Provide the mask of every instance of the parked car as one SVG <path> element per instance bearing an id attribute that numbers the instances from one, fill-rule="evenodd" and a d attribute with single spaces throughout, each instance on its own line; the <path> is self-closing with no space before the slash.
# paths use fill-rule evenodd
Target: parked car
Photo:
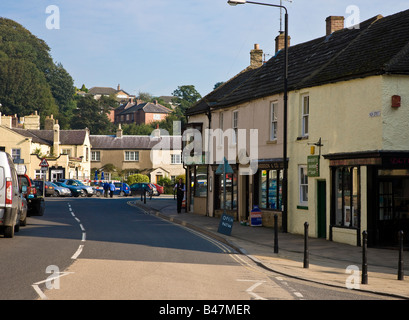
<path id="1" fill-rule="evenodd" d="M 143 194 L 143 192 L 145 192 L 147 197 L 148 195 L 150 198 L 153 194 L 153 189 L 150 183 L 135 183 L 130 185 L 131 195 L 135 196 Z"/>
<path id="2" fill-rule="evenodd" d="M 86 197 L 86 196 L 91 197 L 95 194 L 95 190 L 93 187 L 84 185 L 81 181 L 74 179 L 63 179 L 58 181 L 61 182 L 65 184 L 66 186 L 70 187 L 74 187 L 79 190 L 81 196 Z M 70 188 L 71 191 L 74 188 Z"/>
<path id="3" fill-rule="evenodd" d="M 71 196 L 76 197 L 80 196 L 82 193 L 82 189 L 77 187 L 78 186 L 66 185 L 65 183 L 58 181 L 57 181 L 53 183 L 60 187 L 67 188 L 70 190 L 71 194 Z"/>
<path id="4" fill-rule="evenodd" d="M 11 157 L 7 152 L 0 151 L 0 226 L 6 238 L 10 238 L 14 237 L 14 233 L 19 229 L 21 211 L 21 198 L 19 190 L 18 175 Z"/>
<path id="5" fill-rule="evenodd" d="M 115 188 L 114 195 L 127 196 L 131 194 L 130 188 L 128 184 L 127 183 L 119 182 L 114 182 Z M 104 183 L 108 183 L 106 182 L 101 181 L 99 182 L 92 182 L 91 185 L 95 190 L 97 196 L 99 197 L 104 195 Z"/>
<path id="6" fill-rule="evenodd" d="M 52 196 L 59 197 L 71 197 L 72 195 L 72 194 L 69 188 L 67 187 L 60 186 L 56 184 L 53 182 L 46 182 L 46 185 L 49 185 L 53 187 L 54 189 L 54 195 Z"/>
<path id="7" fill-rule="evenodd" d="M 54 196 L 54 187 L 47 183 L 48 182 L 47 180 L 45 184 L 45 188 L 43 187 L 44 185 L 44 181 L 42 180 L 33 180 L 33 182 L 37 189 L 41 195 L 44 195 L 43 193 L 45 192 L 45 196 Z"/>
<path id="8" fill-rule="evenodd" d="M 31 179 L 25 174 L 20 174 L 22 175 L 18 175 L 19 185 L 20 191 L 27 202 L 27 216 L 43 216 L 45 209 L 45 204 L 44 199 L 42 195 L 38 190 Z"/>
<path id="9" fill-rule="evenodd" d="M 153 184 L 156 188 L 159 194 L 157 195 L 163 194 L 164 192 L 164 187 L 154 183 Z"/>
<path id="10" fill-rule="evenodd" d="M 153 183 L 150 183 L 150 185 L 152 189 L 152 195 L 157 196 L 159 196 L 160 195 L 156 187 Z"/>
<path id="11" fill-rule="evenodd" d="M 130 195 L 130 187 L 127 183 L 119 182 L 114 182 L 115 188 L 114 195 L 117 194 L 121 196 L 126 196 Z"/>

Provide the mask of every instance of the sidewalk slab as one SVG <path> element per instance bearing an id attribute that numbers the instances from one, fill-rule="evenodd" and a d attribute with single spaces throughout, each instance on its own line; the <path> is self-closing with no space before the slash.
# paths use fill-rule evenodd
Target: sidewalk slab
<path id="1" fill-rule="evenodd" d="M 331 286 L 382 294 L 392 297 L 409 299 L 409 267 L 404 263 L 404 274 L 408 275 L 402 280 L 397 280 L 399 250 L 367 248 L 368 278 L 368 284 L 361 284 L 362 256 L 362 248 L 345 244 L 310 237 L 308 241 L 309 247 L 309 267 L 304 269 L 304 236 L 294 234 L 279 232 L 278 237 L 279 252 L 274 254 L 274 232 L 273 228 L 244 226 L 235 220 L 233 224 L 232 234 L 228 236 L 217 232 L 219 224 L 219 218 L 203 216 L 192 213 L 185 213 L 184 209 L 180 215 L 176 211 L 176 200 L 171 196 L 162 195 L 161 197 L 154 197 L 150 200 L 146 200 L 146 204 L 137 198 L 127 202 L 144 210 L 148 213 L 199 231 L 230 246 L 238 252 L 244 254 L 264 268 L 291 277 Z M 403 262 L 409 261 L 409 252 L 404 251 Z"/>

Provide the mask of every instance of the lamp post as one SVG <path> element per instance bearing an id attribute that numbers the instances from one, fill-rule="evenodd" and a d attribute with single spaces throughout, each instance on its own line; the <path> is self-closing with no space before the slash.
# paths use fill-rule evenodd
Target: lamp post
<path id="1" fill-rule="evenodd" d="M 240 4 L 246 4 L 246 3 L 258 5 L 268 6 L 280 8 L 285 10 L 285 27 L 284 36 L 285 40 L 284 49 L 284 66 L 283 70 L 284 78 L 284 100 L 283 123 L 284 123 L 283 130 L 283 170 L 282 193 L 282 224 L 283 232 L 287 232 L 287 207 L 288 197 L 287 193 L 288 187 L 288 175 L 287 152 L 287 117 L 288 95 L 288 12 L 286 7 L 281 5 L 277 5 L 243 0 L 227 0 L 228 4 L 234 6 Z"/>

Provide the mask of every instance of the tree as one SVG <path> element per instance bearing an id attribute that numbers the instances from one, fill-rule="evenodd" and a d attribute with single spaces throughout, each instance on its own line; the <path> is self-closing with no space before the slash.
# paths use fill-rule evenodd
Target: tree
<path id="1" fill-rule="evenodd" d="M 217 89 L 219 87 L 225 83 L 223 82 L 217 82 L 214 86 L 213 90 Z"/>
<path id="2" fill-rule="evenodd" d="M 185 113 L 187 109 L 197 102 L 201 97 L 200 93 L 196 91 L 194 85 L 186 85 L 182 86 L 179 86 L 178 89 L 174 90 L 172 94 L 175 97 L 171 100 L 176 106 L 173 113 L 182 123 L 183 126 L 187 122 L 185 117 Z"/>
<path id="3" fill-rule="evenodd" d="M 68 72 L 64 68 L 61 63 L 59 63 L 52 66 L 47 74 L 47 80 L 50 86 L 52 94 L 59 109 L 59 114 L 55 116 L 57 116 L 59 120 L 60 126 L 63 129 L 69 129 L 69 123 L 76 105 L 73 100 L 74 100 L 75 91 L 74 82 L 72 78 Z"/>
<path id="4" fill-rule="evenodd" d="M 2 105 L 2 110 L 3 114 L 17 114 L 21 116 L 28 115 L 37 111 L 43 115 L 58 114 L 58 109 L 53 97 L 49 86 L 43 73 L 31 62 L 26 60 L 20 59 L 2 58 L 0 61 L 0 102 Z"/>
<path id="5" fill-rule="evenodd" d="M 113 132 L 113 127 L 106 114 L 101 108 L 98 103 L 94 98 L 90 96 L 80 97 L 76 98 L 77 102 L 77 108 L 74 112 L 74 116 L 72 117 L 71 124 L 71 129 L 81 129 L 88 128 L 92 134 L 96 135 L 103 134 L 107 134 Z"/>

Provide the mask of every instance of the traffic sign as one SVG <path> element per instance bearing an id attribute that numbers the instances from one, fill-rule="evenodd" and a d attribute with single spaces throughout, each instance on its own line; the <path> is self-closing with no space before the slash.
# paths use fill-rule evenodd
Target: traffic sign
<path id="1" fill-rule="evenodd" d="M 41 167 L 49 167 L 49 165 L 46 159 L 47 158 L 43 158 L 39 165 Z"/>

